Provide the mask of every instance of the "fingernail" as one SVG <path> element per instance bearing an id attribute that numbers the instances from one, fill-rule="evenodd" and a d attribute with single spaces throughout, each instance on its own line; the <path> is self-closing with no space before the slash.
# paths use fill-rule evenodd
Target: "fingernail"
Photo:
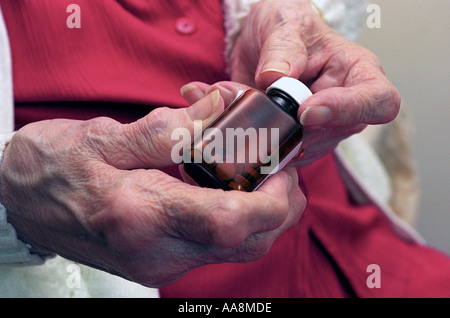
<path id="1" fill-rule="evenodd" d="M 220 99 L 220 94 L 218 90 L 216 90 L 206 96 L 211 97 L 209 102 L 204 101 L 200 101 L 192 105 L 191 107 L 187 108 L 187 112 L 192 120 L 206 120 L 210 118 L 216 111 L 219 105 Z"/>
<path id="2" fill-rule="evenodd" d="M 220 95 L 225 99 L 223 100 L 231 100 L 234 98 L 234 94 L 231 90 L 226 87 L 222 85 L 211 85 L 206 91 L 207 94 L 213 91 L 214 90 L 219 90 Z"/>
<path id="3" fill-rule="evenodd" d="M 290 71 L 290 64 L 285 61 L 278 61 L 274 61 L 266 62 L 261 68 L 261 69 L 260 73 L 273 72 L 281 73 L 285 75 L 288 75 Z"/>
<path id="4" fill-rule="evenodd" d="M 221 95 L 218 89 L 217 89 L 210 93 L 210 95 L 212 99 L 212 110 L 209 116 L 207 117 L 209 117 L 213 114 L 214 114 L 217 109 L 219 105 Z"/>
<path id="5" fill-rule="evenodd" d="M 310 106 L 301 114 L 300 118 L 300 122 L 303 126 L 308 127 L 317 126 L 321 126 L 325 124 L 331 120 L 333 115 L 331 109 L 325 106 Z"/>
<path id="6" fill-rule="evenodd" d="M 205 94 L 198 86 L 191 84 L 187 84 L 183 86 L 182 86 L 180 90 L 181 95 L 183 96 L 188 103 L 193 104 L 203 97 L 205 96 Z"/>
<path id="7" fill-rule="evenodd" d="M 216 90 L 211 93 L 212 101 L 212 109 L 208 117 L 204 119 L 202 123 L 203 127 L 206 127 L 216 119 L 218 115 L 216 112 L 219 106 L 221 96 L 219 90 Z"/>

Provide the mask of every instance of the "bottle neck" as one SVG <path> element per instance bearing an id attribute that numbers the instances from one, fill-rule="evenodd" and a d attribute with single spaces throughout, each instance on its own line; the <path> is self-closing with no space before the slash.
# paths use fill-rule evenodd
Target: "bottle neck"
<path id="1" fill-rule="evenodd" d="M 299 107 L 299 104 L 292 98 L 287 94 L 280 90 L 276 89 L 272 89 L 267 92 L 267 96 L 274 102 L 282 109 L 291 116 L 295 119 L 297 120 L 297 115 Z"/>

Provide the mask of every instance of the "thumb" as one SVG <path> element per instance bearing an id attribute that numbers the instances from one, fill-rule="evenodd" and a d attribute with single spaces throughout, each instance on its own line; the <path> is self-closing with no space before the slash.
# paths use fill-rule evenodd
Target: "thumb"
<path id="1" fill-rule="evenodd" d="M 301 37 L 301 26 L 298 21 L 293 20 L 277 28 L 268 36 L 263 45 L 260 54 L 259 63 L 256 70 L 255 79 L 256 84 L 262 89 L 266 89 L 271 84 L 283 76 L 288 76 L 298 78 L 303 72 L 307 63 L 307 50 Z"/>
<path id="2" fill-rule="evenodd" d="M 199 129 L 218 116 L 222 111 L 224 107 L 224 102 L 217 89 L 188 108 L 174 109 L 166 107 L 161 107 L 154 110 L 143 118 L 133 123 L 121 126 L 119 132 L 115 133 L 116 138 L 108 145 L 110 156 L 103 154 L 107 159 L 108 163 L 120 169 L 153 168 L 161 168 L 176 164 L 172 155 L 175 146 L 181 142 L 185 145 L 190 144 L 194 134 L 194 128 Z M 199 128 L 198 123 L 204 123 Z"/>

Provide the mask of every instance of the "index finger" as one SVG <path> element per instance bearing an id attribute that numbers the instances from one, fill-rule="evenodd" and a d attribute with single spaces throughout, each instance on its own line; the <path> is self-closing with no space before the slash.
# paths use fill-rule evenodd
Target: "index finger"
<path id="1" fill-rule="evenodd" d="M 305 102 L 301 106 L 299 110 L 300 121 L 303 126 L 308 127 L 318 127 L 322 126 L 331 127 L 339 127 L 357 124 L 384 124 L 394 120 L 399 111 L 401 102 L 400 94 L 394 86 L 385 79 L 379 78 L 366 80 L 353 86 L 347 87 L 334 87 L 324 89 L 316 93 Z"/>
<path id="2" fill-rule="evenodd" d="M 285 221 L 289 219 L 290 224 L 299 218 L 289 215 L 292 188 L 298 188 L 298 184 L 293 184 L 296 179 L 291 172 L 280 172 L 268 179 L 266 183 L 258 190 L 250 193 L 237 191 L 225 191 L 214 189 L 201 188 L 185 184 L 182 191 L 173 188 L 177 195 L 166 200 L 166 211 L 171 211 L 168 230 L 174 235 L 182 239 L 194 241 L 210 245 L 227 248 L 234 247 L 244 242 L 247 237 L 254 233 L 272 231 L 282 226 L 286 227 Z M 301 191 L 296 191 L 297 196 L 301 196 Z M 304 211 L 300 206 L 297 213 Z"/>

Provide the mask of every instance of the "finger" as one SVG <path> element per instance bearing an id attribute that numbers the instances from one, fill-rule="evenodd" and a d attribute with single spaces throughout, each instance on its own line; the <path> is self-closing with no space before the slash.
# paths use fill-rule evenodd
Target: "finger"
<path id="1" fill-rule="evenodd" d="M 263 234 L 268 249 L 272 242 L 293 225 L 297 223 L 306 205 L 306 200 L 298 185 L 298 177 L 296 169 L 287 166 L 286 168 L 270 177 L 257 191 L 253 192 L 257 200 L 263 201 L 268 200 L 266 203 L 260 202 L 261 206 L 254 209 L 255 215 L 250 215 L 248 221 L 249 223 L 247 241 L 249 236 L 257 233 L 260 238 Z M 259 209 L 267 211 L 269 218 L 266 220 L 260 218 Z M 265 242 L 260 242 L 263 246 Z"/>
<path id="2" fill-rule="evenodd" d="M 254 261 L 266 255 L 277 238 L 287 230 L 298 222 L 306 206 L 306 200 L 298 185 L 298 180 L 297 169 L 290 167 L 286 167 L 282 172 L 287 174 L 290 179 L 288 186 L 289 191 L 288 193 L 289 207 L 287 215 L 283 223 L 279 226 L 273 229 L 266 231 L 255 231 L 246 237 L 246 239 L 240 244 L 232 249 L 220 250 L 218 255 L 220 255 L 219 260 L 223 260 L 235 262 L 245 262 Z M 274 178 L 282 177 L 282 173 L 275 175 Z M 271 187 L 275 185 L 265 184 L 264 187 Z M 273 179 L 270 181 L 277 181 Z M 264 189 L 259 191 L 265 191 Z"/>
<path id="3" fill-rule="evenodd" d="M 271 84 L 283 76 L 288 76 L 298 78 L 303 72 L 307 63 L 307 50 L 301 36 L 302 25 L 298 20 L 293 19 L 279 26 L 265 41 L 261 50 L 258 66 L 256 70 L 255 81 L 258 86 L 262 89 L 266 89 Z"/>
<path id="4" fill-rule="evenodd" d="M 376 79 L 378 80 L 368 80 L 356 85 L 349 87 L 335 87 L 322 90 L 318 92 L 302 104 L 299 110 L 301 124 L 305 127 L 337 127 L 358 124 L 382 124 L 390 122 L 397 116 L 400 106 L 401 101 L 400 96 L 395 87 L 385 80 Z"/>
<path id="5" fill-rule="evenodd" d="M 288 214 L 283 223 L 277 228 L 271 231 L 274 239 L 280 235 L 289 228 L 298 222 L 306 206 L 306 199 L 299 187 L 299 183 L 298 174 L 296 169 L 288 166 L 283 169 L 280 173 L 286 173 L 289 179 L 288 189 L 288 193 L 289 207 Z M 270 183 L 272 176 L 260 187 L 260 191 L 265 191 L 267 187 L 273 187 L 274 185 Z"/>
<path id="6" fill-rule="evenodd" d="M 357 124 L 342 127 L 324 128 L 308 128 L 304 130 L 304 135 L 302 147 L 304 151 L 303 150 L 302 156 L 298 158 L 295 162 L 291 162 L 291 164 L 304 167 L 333 151 L 340 142 L 352 135 L 359 133 L 366 128 L 367 125 L 363 124 Z"/>
<path id="7" fill-rule="evenodd" d="M 208 88 L 207 92 L 209 92 L 215 90 L 219 90 L 222 97 L 223 97 L 225 105 L 227 106 L 231 104 L 239 95 L 248 90 L 252 88 L 251 87 L 247 85 L 239 83 L 228 81 L 223 81 L 214 84 Z"/>
<path id="8" fill-rule="evenodd" d="M 193 82 L 186 85 L 182 87 L 181 92 L 183 96 L 188 102 L 192 103 L 196 102 L 207 94 L 209 94 L 215 90 L 219 90 L 220 94 L 224 101 L 225 106 L 229 105 L 235 100 L 239 93 L 247 90 L 252 88 L 246 85 L 235 82 L 227 81 L 223 81 L 210 85 L 200 82 Z"/>
<path id="9" fill-rule="evenodd" d="M 334 150 L 343 139 L 342 137 L 334 137 L 327 140 L 323 140 L 304 149 L 304 153 L 299 160 L 290 162 L 290 165 L 296 167 L 305 167 L 320 159 L 328 154 Z"/>
<path id="10" fill-rule="evenodd" d="M 304 129 L 304 135 L 303 140 L 302 147 L 309 149 L 312 145 L 335 138 L 340 138 L 341 140 L 346 138 L 352 135 L 360 132 L 368 126 L 364 124 L 357 124 L 355 125 L 351 125 L 343 127 L 323 128 L 312 128 Z"/>
<path id="11" fill-rule="evenodd" d="M 198 101 L 190 107 L 179 109 L 172 109 L 165 107 L 158 108 L 143 118 L 131 124 L 115 127 L 116 131 L 110 133 L 110 138 L 97 146 L 105 161 L 116 168 L 123 169 L 148 168 L 161 168 L 180 163 L 182 156 L 179 152 L 190 144 L 196 130 L 201 130 L 204 124 L 213 119 L 223 111 L 224 104 L 219 92 L 216 90 Z"/>
<path id="12" fill-rule="evenodd" d="M 181 94 L 187 102 L 191 105 L 195 103 L 205 96 L 206 94 L 207 96 L 206 90 L 211 86 L 207 84 L 202 82 L 191 82 L 181 87 L 180 92 Z"/>
<path id="13" fill-rule="evenodd" d="M 237 246 L 246 240 L 253 233 L 272 231 L 283 225 L 289 215 L 290 201 L 289 195 L 293 187 L 299 188 L 297 184 L 293 185 L 293 177 L 282 171 L 273 176 L 257 191 L 251 193 L 236 191 L 226 191 L 195 187 L 184 184 L 184 191 L 177 191 L 175 199 L 165 201 L 169 204 L 176 203 L 167 207 L 168 210 L 177 210 L 177 223 L 171 222 L 171 233 L 182 238 L 224 248 L 228 248 Z"/>

